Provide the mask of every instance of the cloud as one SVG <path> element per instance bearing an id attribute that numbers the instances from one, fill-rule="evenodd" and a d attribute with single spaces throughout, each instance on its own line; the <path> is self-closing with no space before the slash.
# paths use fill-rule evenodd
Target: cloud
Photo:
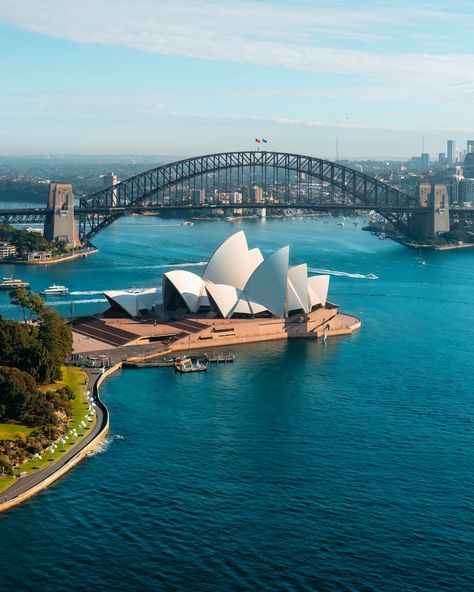
<path id="1" fill-rule="evenodd" d="M 474 71 L 474 54 L 428 52 L 426 40 L 432 38 L 439 44 L 445 30 L 452 46 L 453 29 L 459 36 L 463 21 L 462 15 L 456 13 L 456 5 L 465 6 L 464 2 L 450 4 L 449 10 L 435 9 L 426 2 L 420 1 L 402 7 L 392 2 L 365 1 L 356 5 L 336 0 L 332 3 L 296 1 L 291 8 L 262 0 L 230 2 L 213 0 L 179 0 L 172 3 L 167 0 L 80 0 L 1 0 L 0 19 L 24 30 L 65 39 L 78 43 L 115 45 L 145 52 L 199 59 L 231 62 L 371 79 L 403 87 L 430 85 L 441 89 L 462 83 L 467 73 Z M 415 45 L 421 39 L 421 49 Z"/>

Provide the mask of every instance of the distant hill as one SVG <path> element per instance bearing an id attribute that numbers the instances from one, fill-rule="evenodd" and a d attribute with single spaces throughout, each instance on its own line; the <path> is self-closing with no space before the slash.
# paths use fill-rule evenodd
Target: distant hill
<path id="1" fill-rule="evenodd" d="M 0 178 L 0 202 L 36 202 L 46 205 L 48 198 L 49 185 L 46 183 L 42 183 L 31 180 L 14 180 L 6 178 Z"/>

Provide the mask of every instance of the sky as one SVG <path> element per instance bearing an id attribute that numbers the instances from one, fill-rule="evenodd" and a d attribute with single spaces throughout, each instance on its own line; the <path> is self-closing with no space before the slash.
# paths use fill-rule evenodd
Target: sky
<path id="1" fill-rule="evenodd" d="M 191 156 L 222 151 L 255 149 L 255 138 L 268 138 L 267 148 L 334 159 L 338 142 L 340 158 L 403 157 L 421 153 L 422 147 L 434 157 L 446 150 L 446 139 L 453 139 L 463 149 L 467 139 L 474 138 L 474 2 L 461 0 L 383 0 L 44 0 L 0 0 L 0 155 L 65 154 L 141 154 Z"/>

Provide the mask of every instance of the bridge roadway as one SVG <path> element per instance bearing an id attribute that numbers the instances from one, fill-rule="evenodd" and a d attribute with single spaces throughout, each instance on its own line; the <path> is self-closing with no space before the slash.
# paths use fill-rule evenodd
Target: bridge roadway
<path id="1" fill-rule="evenodd" d="M 89 215 L 112 214 L 123 215 L 135 213 L 182 210 L 200 210 L 211 211 L 215 209 L 257 209 L 261 208 L 272 209 L 305 209 L 319 211 L 352 211 L 368 211 L 375 210 L 379 212 L 401 212 L 422 213 L 427 211 L 427 208 L 410 206 L 378 206 L 362 204 L 318 203 L 296 202 L 298 203 L 258 203 L 236 204 L 178 204 L 168 205 L 164 204 L 149 206 L 135 205 L 120 207 L 75 207 L 75 213 L 76 217 Z M 54 210 L 50 208 L 2 208 L 0 212 L 0 220 L 8 218 L 18 218 L 18 223 L 33 223 L 33 219 L 43 222 L 48 214 L 52 214 Z M 474 213 L 474 208 L 450 208 L 450 213 Z"/>

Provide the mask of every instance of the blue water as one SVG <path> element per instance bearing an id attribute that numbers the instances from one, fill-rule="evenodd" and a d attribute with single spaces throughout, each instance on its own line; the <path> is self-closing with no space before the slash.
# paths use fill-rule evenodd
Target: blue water
<path id="1" fill-rule="evenodd" d="M 329 340 L 326 344 L 305 342 L 271 343 L 236 347 L 237 364 L 210 368 L 207 375 L 180 376 L 167 369 L 120 372 L 105 383 L 102 393 L 111 413 L 111 432 L 105 447 L 48 490 L 0 517 L 0 590 L 81 590 L 133 591 L 142 590 L 389 591 L 474 590 L 474 377 L 473 336 L 474 252 L 426 253 L 427 266 L 416 265 L 415 253 L 387 240 L 383 242 L 351 225 L 343 227 L 318 221 L 286 220 L 236 224 L 204 222 L 182 228 L 177 221 L 157 218 L 124 218 L 97 237 L 100 254 L 58 267 L 0 269 L 28 279 L 36 290 L 57 281 L 82 294 L 73 295 L 74 312 L 94 312 L 105 307 L 100 294 L 101 289 L 153 285 L 170 264 L 203 262 L 219 242 L 235 229 L 245 228 L 251 246 L 261 246 L 266 253 L 283 244 L 291 244 L 293 263 L 307 261 L 312 268 L 333 271 L 329 297 L 349 312 L 363 315 L 363 329 L 352 336 Z M 2 314 L 13 314 L 6 295 L 1 295 Z M 69 302 L 57 306 L 67 314 Z"/>

